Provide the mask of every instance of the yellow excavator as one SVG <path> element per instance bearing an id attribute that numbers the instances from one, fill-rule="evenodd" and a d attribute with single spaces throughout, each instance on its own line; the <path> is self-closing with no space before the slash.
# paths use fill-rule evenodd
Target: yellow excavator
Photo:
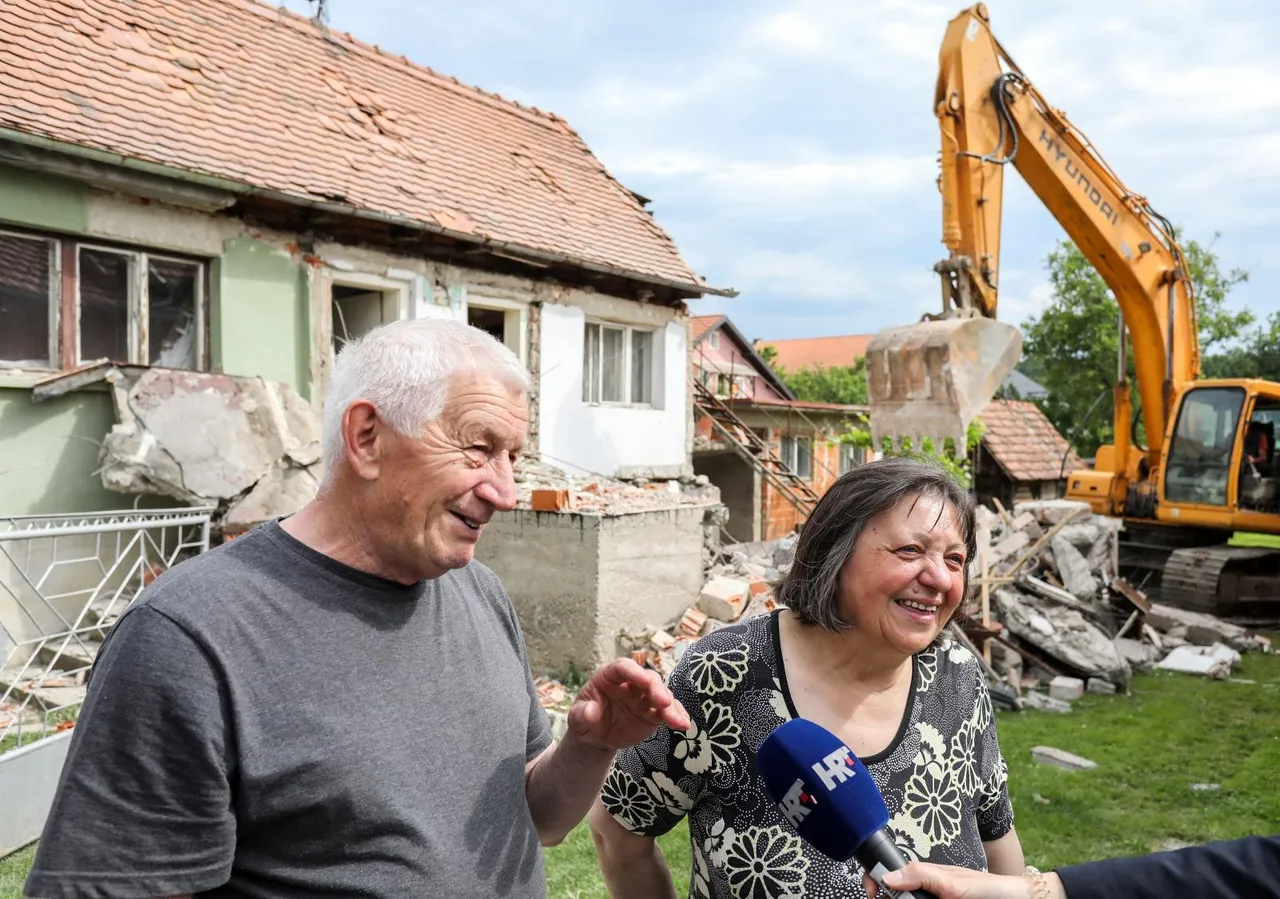
<path id="1" fill-rule="evenodd" d="M 1063 112 L 1050 106 L 992 34 L 986 4 L 978 3 L 951 19 L 942 42 L 934 108 L 940 126 L 943 239 L 950 255 L 934 267 L 942 282 L 942 311 L 912 325 L 879 332 L 866 353 L 873 440 L 953 440 L 962 448 L 966 427 L 990 400 L 1022 355 L 1019 329 L 997 320 L 1003 174 L 1011 164 L 1092 264 L 1117 300 L 1120 349 L 1114 393 L 1114 444 L 1100 446 L 1092 467 L 1066 472 L 1066 498 L 1087 501 L 1096 514 L 1122 518 L 1120 569 L 1167 604 L 1231 616 L 1269 615 L 1280 607 L 1280 549 L 1227 544 L 1237 532 L 1280 536 L 1280 456 L 1274 442 L 1280 426 L 1280 384 L 1260 379 L 1202 379 L 1193 285 L 1173 228 L 1145 199 L 1129 190 Z M 1146 446 L 1139 443 L 1125 355 L 1131 350 Z"/>

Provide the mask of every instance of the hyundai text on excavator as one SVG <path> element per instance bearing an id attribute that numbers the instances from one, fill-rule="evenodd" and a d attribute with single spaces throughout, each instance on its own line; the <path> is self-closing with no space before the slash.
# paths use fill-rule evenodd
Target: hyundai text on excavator
<path id="1" fill-rule="evenodd" d="M 1017 327 L 997 321 L 1003 174 L 1010 163 L 1102 277 L 1117 302 L 1120 349 L 1114 393 L 1114 443 L 1099 448 L 1092 468 L 1067 472 L 1067 498 L 1087 501 L 1096 514 L 1122 518 L 1120 569 L 1168 604 L 1227 615 L 1272 614 L 1280 604 L 1280 549 L 1226 545 L 1235 531 L 1280 535 L 1280 457 L 1274 442 L 1280 419 L 1280 384 L 1259 379 L 1201 379 L 1195 297 L 1184 254 L 1169 222 L 1125 186 L 1080 131 L 1042 97 L 992 34 L 986 4 L 978 3 L 950 20 L 940 51 L 934 110 L 940 126 L 943 239 L 950 256 L 934 266 L 942 281 L 943 311 L 913 325 L 881 331 L 869 344 L 866 358 L 874 441 L 950 437 L 962 448 L 966 426 L 981 411 L 1020 358 L 1021 340 Z M 1125 356 L 1131 350 L 1146 447 L 1139 444 Z"/>

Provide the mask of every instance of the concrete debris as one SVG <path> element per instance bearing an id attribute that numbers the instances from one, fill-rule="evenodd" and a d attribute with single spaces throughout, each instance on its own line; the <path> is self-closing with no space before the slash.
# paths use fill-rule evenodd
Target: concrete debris
<path id="1" fill-rule="evenodd" d="M 241 530 L 276 516 L 293 513 L 313 496 L 318 486 L 320 458 L 320 421 L 318 413 L 287 384 L 251 377 L 152 368 L 123 370 L 110 380 L 117 421 L 103 443 L 100 458 L 101 480 L 107 489 L 119 492 L 167 495 L 191 504 L 216 505 L 215 526 Z"/>
<path id="2" fill-rule="evenodd" d="M 1051 697 L 1046 694 L 1032 690 L 1024 694 L 1021 699 L 1024 708 L 1029 708 L 1060 713 L 1068 713 L 1072 711 L 1072 706 L 1068 702 Z"/>
<path id="3" fill-rule="evenodd" d="M 1072 771 L 1093 769 L 1098 767 L 1097 763 L 1075 754 L 1054 747 L 1036 746 L 1031 751 L 1033 758 L 1037 763 L 1051 765 L 1065 770 Z"/>
<path id="4" fill-rule="evenodd" d="M 1051 680 L 1049 688 L 1050 696 L 1066 701 L 1080 699 L 1085 693 L 1085 683 L 1082 679 L 1063 676 L 1057 676 Z"/>
<path id="5" fill-rule="evenodd" d="M 720 506 L 719 491 L 706 478 L 692 477 L 657 480 L 642 478 L 626 480 L 596 475 L 576 475 L 534 455 L 520 458 L 515 467 L 517 490 L 517 508 L 551 512 L 582 513 L 609 516 L 690 506 Z"/>
<path id="6" fill-rule="evenodd" d="M 772 613 L 778 606 L 773 594 L 773 582 L 790 566 L 795 537 L 786 537 L 775 541 L 729 544 L 718 548 L 705 580 L 697 605 L 689 607 L 675 620 L 652 625 L 641 632 L 618 635 L 618 644 L 623 653 L 628 654 L 639 664 L 653 669 L 666 677 L 691 643 L 717 629 L 759 615 Z"/>
<path id="7" fill-rule="evenodd" d="M 698 609 L 710 617 L 726 622 L 731 622 L 737 619 L 745 607 L 751 592 L 751 583 L 747 581 L 714 574 L 704 586 L 699 599 Z"/>
<path id="8" fill-rule="evenodd" d="M 987 618 L 972 604 L 962 627 L 977 646 L 988 645 L 994 674 L 987 673 L 991 687 L 1026 689 L 1028 684 L 1066 683 L 1027 703 L 1034 708 L 1050 705 L 1046 700 L 1069 701 L 1084 692 L 1107 694 L 1126 691 L 1133 672 L 1158 666 L 1224 677 L 1238 662 L 1238 653 L 1271 650 L 1268 640 L 1214 616 L 1151 603 L 1144 594 L 1118 575 L 1120 521 L 1094 514 L 1087 503 L 1064 500 L 1018 503 L 1012 511 L 978 509 L 979 554 L 969 572 L 976 598 L 982 592 L 984 557 L 986 566 Z M 1199 650 L 1216 645 L 1237 654 L 1235 662 L 1222 652 L 1205 654 Z"/>
<path id="9" fill-rule="evenodd" d="M 1103 695 L 1114 695 L 1117 691 L 1116 686 L 1110 682 L 1099 678 L 1090 678 L 1087 683 L 1086 688 L 1086 692 Z"/>
<path id="10" fill-rule="evenodd" d="M 1174 649 L 1154 667 L 1159 669 L 1206 676 L 1223 680 L 1228 679 L 1233 671 L 1241 665 L 1241 656 L 1237 651 L 1221 643 L 1216 643 L 1211 647 L 1181 646 Z"/>

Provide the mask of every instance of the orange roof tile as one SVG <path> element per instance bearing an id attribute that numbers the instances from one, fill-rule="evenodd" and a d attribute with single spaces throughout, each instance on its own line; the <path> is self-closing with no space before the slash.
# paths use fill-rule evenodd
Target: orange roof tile
<path id="1" fill-rule="evenodd" d="M 699 340 L 710 330 L 724 319 L 724 315 L 714 315 L 710 316 L 692 316 L 690 320 L 691 324 L 691 339 L 695 342 Z"/>
<path id="2" fill-rule="evenodd" d="M 1027 401 L 997 400 L 987 405 L 979 416 L 985 428 L 983 439 L 985 448 L 1010 477 L 1017 481 L 1060 480 L 1074 469 L 1084 467 L 1084 462 L 1073 450 L 1069 452 L 1066 440 L 1035 404 Z"/>
<path id="3" fill-rule="evenodd" d="M 682 259 L 673 241 L 627 189 L 614 180 L 565 120 L 468 86 L 257 0 L 12 0 L 4 5 L 5 28 L 0 30 L 0 127 L 207 177 L 305 202 L 319 201 L 464 239 L 501 244 L 642 280 L 713 293 Z"/>
<path id="4" fill-rule="evenodd" d="M 757 352 L 765 346 L 773 346 L 778 351 L 773 363 L 792 372 L 803 368 L 821 366 L 825 367 L 850 366 L 865 355 L 867 345 L 874 335 L 870 334 L 775 340 L 755 340 L 755 348 Z"/>

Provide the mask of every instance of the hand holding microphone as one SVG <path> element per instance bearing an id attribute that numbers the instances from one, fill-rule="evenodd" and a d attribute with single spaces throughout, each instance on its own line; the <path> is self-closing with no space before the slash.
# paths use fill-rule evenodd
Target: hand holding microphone
<path id="1" fill-rule="evenodd" d="M 761 745 L 756 755 L 767 790 L 798 834 L 822 853 L 835 860 L 856 859 L 879 886 L 884 887 L 885 874 L 907 867 L 909 861 L 885 830 L 890 816 L 884 800 L 864 765 L 835 735 L 807 719 L 797 718 L 780 725 Z M 905 899 L 939 899 L 932 893 L 919 889 L 900 893 L 889 887 L 885 895 Z"/>

